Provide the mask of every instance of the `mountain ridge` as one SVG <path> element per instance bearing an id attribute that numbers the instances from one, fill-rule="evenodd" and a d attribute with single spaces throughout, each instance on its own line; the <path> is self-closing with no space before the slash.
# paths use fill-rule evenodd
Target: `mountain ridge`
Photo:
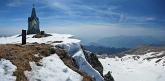
<path id="1" fill-rule="evenodd" d="M 27 35 L 27 44 L 25 45 L 21 45 L 21 36 L 19 35 L 17 35 L 9 37 L 1 37 L 0 40 L 0 44 L 6 53 L 5 53 L 2 51 L 0 55 L 2 55 L 1 58 L 2 59 L 9 60 L 9 61 L 13 59 L 24 59 L 22 58 L 14 58 L 18 56 L 15 55 L 18 55 L 23 56 L 24 55 L 28 57 L 26 58 L 33 59 L 27 55 L 30 54 L 31 54 L 32 57 L 36 57 L 42 59 L 37 61 L 32 61 L 37 59 L 30 60 L 26 65 L 30 64 L 31 69 L 20 71 L 23 72 L 19 74 L 25 75 L 28 81 L 36 81 L 40 80 L 41 81 L 45 81 L 46 79 L 49 81 L 60 80 L 60 79 L 64 81 L 72 80 L 73 81 L 82 80 L 82 76 L 85 78 L 86 76 L 86 79 L 83 79 L 83 81 L 105 81 L 109 80 L 108 77 L 103 77 L 103 74 L 100 73 L 99 70 L 94 68 L 94 66 L 90 66 L 94 63 L 93 61 L 89 62 L 89 58 L 87 61 L 87 57 L 93 59 L 95 59 L 96 62 L 100 62 L 97 59 L 97 57 L 93 57 L 89 54 L 85 55 L 80 43 L 80 40 L 72 38 L 73 36 L 74 35 L 66 34 L 52 34 L 48 37 L 34 38 L 34 35 Z M 50 50 L 50 52 L 46 52 L 41 50 L 41 48 L 32 48 L 38 45 L 44 45 L 47 44 L 51 46 L 48 51 Z M 25 52 L 25 54 L 18 54 L 14 55 L 20 51 L 14 50 L 15 48 L 19 48 L 24 50 L 20 53 Z M 62 52 L 61 54 L 60 52 L 60 50 L 52 50 L 57 48 L 62 49 L 66 52 Z M 8 49 L 8 45 L 10 45 L 11 44 L 15 46 L 15 47 L 11 47 L 9 50 L 11 51 L 7 51 Z M 36 50 L 38 52 L 27 52 L 31 50 L 30 49 Z M 16 81 L 21 81 L 22 78 L 18 78 Z M 70 59 L 70 61 L 65 61 L 66 57 L 68 59 Z M 71 67 L 77 68 L 77 70 L 72 68 L 73 69 L 68 68 Z M 103 66 L 100 64 L 98 64 L 97 68 L 98 67 Z M 5 77 L 3 80 L 4 81 L 8 81 Z M 16 67 L 18 67 L 18 69 L 21 68 L 21 65 Z M 10 54 L 15 54 L 11 56 L 12 57 L 7 57 L 11 55 Z M 107 76 L 111 77 L 113 77 L 109 75 L 111 74 L 107 74 Z M 58 77 L 62 75 L 66 75 L 63 77 Z M 2 70 L 6 72 L 7 71 L 3 68 Z M 79 75 L 74 76 L 77 72 Z M 33 47 L 28 48 L 29 45 L 30 45 Z M 70 62 L 70 64 L 69 65 L 66 63 Z M 47 72 L 43 74 L 44 71 L 46 71 Z M 3 72 L 0 75 L 4 75 Z M 23 81 L 26 81 L 25 77 Z M 1 65 L 1 60 L 0 62 L 0 67 Z M 25 62 L 21 61 L 19 61 L 23 63 Z M 54 67 L 58 67 L 54 69 L 53 70 Z M 13 68 L 11 67 L 9 66 L 9 68 Z M 15 81 L 13 78 L 13 80 L 11 81 Z M 58 53 L 60 53 L 60 54 L 55 54 Z M 44 55 L 41 54 L 44 53 Z M 16 75 L 11 75 L 14 76 Z M 43 78 L 46 77 L 48 78 Z M 73 66 L 72 64 L 73 62 Z"/>
<path id="2" fill-rule="evenodd" d="M 113 37 L 108 37 L 97 40 L 99 41 L 95 41 L 87 44 L 90 45 L 94 45 L 108 47 L 123 48 L 135 48 L 139 46 L 147 45 L 151 45 L 155 46 L 153 45 L 157 46 L 155 45 L 160 46 L 165 46 L 165 39 L 164 39 L 160 37 L 158 38 L 159 37 L 145 36 L 115 36 Z"/>

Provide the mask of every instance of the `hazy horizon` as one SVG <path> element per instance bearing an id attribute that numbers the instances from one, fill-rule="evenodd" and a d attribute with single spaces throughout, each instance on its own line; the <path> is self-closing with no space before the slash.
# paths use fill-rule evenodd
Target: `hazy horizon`
<path id="1" fill-rule="evenodd" d="M 22 29 L 27 29 L 28 27 L 28 23 L 27 22 L 28 18 L 31 14 L 32 4 L 35 3 L 35 7 L 37 12 L 37 16 L 39 17 L 40 21 L 40 29 L 51 33 L 63 33 L 72 34 L 79 38 L 89 41 L 95 41 L 104 38 L 108 37 L 121 36 L 134 36 L 151 37 L 160 38 L 161 40 L 165 40 L 165 35 L 164 37 L 165 31 L 165 16 L 164 18 L 165 11 L 164 7 L 165 7 L 164 3 L 165 1 L 161 0 L 155 0 L 157 1 L 149 0 L 131 0 L 133 1 L 127 0 L 101 0 L 103 1 L 97 0 L 41 0 L 43 1 L 35 0 L 37 1 L 31 0 L 7 0 L 3 1 L 0 1 L 1 6 L 0 7 L 1 11 L 0 12 L 0 29 L 1 27 L 0 32 L 1 35 L 14 34 L 20 34 Z"/>

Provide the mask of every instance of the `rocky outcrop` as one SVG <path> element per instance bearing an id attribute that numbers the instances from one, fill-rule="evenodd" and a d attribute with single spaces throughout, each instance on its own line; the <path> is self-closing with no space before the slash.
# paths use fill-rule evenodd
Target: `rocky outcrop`
<path id="1" fill-rule="evenodd" d="M 129 50 L 121 53 L 121 55 L 125 54 L 129 54 L 142 55 L 147 54 L 145 53 L 156 52 L 165 51 L 165 47 L 161 46 L 163 47 L 158 47 L 154 46 L 156 47 L 152 46 L 142 46 L 137 48 L 131 49 Z"/>
<path id="2" fill-rule="evenodd" d="M 79 68 L 74 59 L 68 55 L 66 51 L 63 49 L 57 46 L 55 47 L 57 48 L 51 50 L 54 51 L 60 58 L 64 63 L 64 64 L 74 71 L 78 73 L 82 76 L 83 76 L 83 80 L 81 81 L 95 81 L 95 80 L 84 72 L 79 70 Z"/>
<path id="3" fill-rule="evenodd" d="M 41 38 L 45 37 L 52 36 L 51 34 L 43 34 L 39 33 L 35 35 L 31 38 Z"/>
<path id="4" fill-rule="evenodd" d="M 97 56 L 93 53 L 86 50 L 84 50 L 84 53 L 85 57 L 92 67 L 96 70 L 103 76 L 103 67 L 101 63 L 98 59 Z"/>
<path id="5" fill-rule="evenodd" d="M 86 49 L 82 47 L 84 46 L 81 46 L 83 50 L 85 57 L 87 60 L 89 64 L 90 62 L 90 65 L 102 75 L 104 79 L 104 81 L 114 81 L 114 79 L 111 74 L 110 71 L 105 75 L 103 75 L 103 66 L 100 61 L 99 61 L 97 56 L 95 56 L 97 55 L 89 51 L 85 50 Z"/>
<path id="6" fill-rule="evenodd" d="M 110 71 L 105 75 L 104 76 L 104 80 L 107 81 L 114 81 L 114 79 L 111 74 Z"/>

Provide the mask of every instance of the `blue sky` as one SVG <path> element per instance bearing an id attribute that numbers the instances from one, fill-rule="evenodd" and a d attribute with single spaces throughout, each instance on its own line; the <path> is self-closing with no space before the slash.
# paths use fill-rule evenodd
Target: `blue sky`
<path id="1" fill-rule="evenodd" d="M 36 7 L 37 15 L 40 19 L 40 24 L 41 30 L 46 30 L 46 32 L 69 33 L 73 34 L 79 37 L 93 41 L 100 38 L 115 36 L 145 36 L 162 37 L 162 39 L 164 39 L 165 29 L 165 4 L 164 6 L 165 2 L 164 0 L 0 0 L 0 34 L 11 34 L 20 33 L 22 28 L 23 29 L 27 29 L 27 20 L 28 18 L 31 14 L 32 3 L 34 2 Z"/>

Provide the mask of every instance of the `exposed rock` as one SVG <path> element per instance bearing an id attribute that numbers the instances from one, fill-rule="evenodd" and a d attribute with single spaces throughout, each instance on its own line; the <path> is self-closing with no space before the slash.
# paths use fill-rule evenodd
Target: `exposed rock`
<path id="1" fill-rule="evenodd" d="M 39 34 L 34 35 L 33 38 L 40 38 L 44 37 L 53 36 L 50 34 L 43 34 L 43 35 L 39 33 Z"/>
<path id="2" fill-rule="evenodd" d="M 88 64 L 89 62 L 91 66 L 100 73 L 103 77 L 105 81 L 114 81 L 114 79 L 111 74 L 110 71 L 105 75 L 103 76 L 103 66 L 100 61 L 99 61 L 97 56 L 95 56 L 97 55 L 93 53 L 89 51 L 88 51 L 84 48 L 82 47 L 84 46 L 81 46 L 83 50 L 86 60 L 87 58 Z"/>
<path id="3" fill-rule="evenodd" d="M 121 55 L 126 54 L 130 54 L 141 55 L 152 52 L 156 52 L 165 51 L 165 47 L 161 46 L 163 47 L 161 47 L 147 46 L 142 46 L 137 48 L 131 49 L 129 50 L 121 53 Z"/>
<path id="4" fill-rule="evenodd" d="M 94 69 L 97 70 L 103 77 L 103 67 L 101 63 L 98 59 L 96 55 L 95 54 L 90 52 L 86 50 L 84 50 L 84 54 L 87 60 Z"/>
<path id="5" fill-rule="evenodd" d="M 54 49 L 55 52 L 60 58 L 64 63 L 64 64 L 73 70 L 78 73 L 82 76 L 83 76 L 83 80 L 81 81 L 95 81 L 95 80 L 84 72 L 79 70 L 79 68 L 74 59 L 68 55 L 66 51 L 63 49 L 57 46 L 56 47 L 55 51 Z"/>
<path id="6" fill-rule="evenodd" d="M 104 76 L 104 80 L 107 81 L 114 81 L 114 79 L 111 74 L 110 71 L 105 75 Z"/>

